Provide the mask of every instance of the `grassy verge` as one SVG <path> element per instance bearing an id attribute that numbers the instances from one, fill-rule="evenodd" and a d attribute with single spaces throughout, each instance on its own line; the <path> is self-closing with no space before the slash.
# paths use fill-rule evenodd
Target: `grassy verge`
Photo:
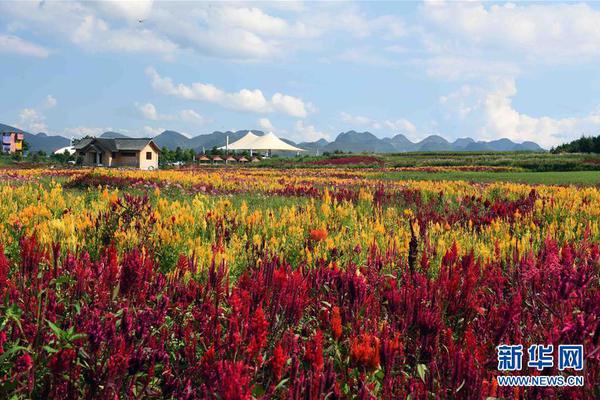
<path id="1" fill-rule="evenodd" d="M 600 185 L 600 171 L 596 171 L 534 172 L 461 172 L 459 171 L 430 173 L 417 171 L 400 171 L 398 172 L 386 172 L 379 174 L 372 174 L 372 178 L 395 180 L 462 180 L 476 182 L 493 182 L 497 181 L 533 184 L 562 185 L 567 185 L 571 184 L 580 185 Z"/>

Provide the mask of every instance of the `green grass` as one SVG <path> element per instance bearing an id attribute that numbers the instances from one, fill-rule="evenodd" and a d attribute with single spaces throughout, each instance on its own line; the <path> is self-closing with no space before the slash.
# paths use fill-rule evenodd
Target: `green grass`
<path id="1" fill-rule="evenodd" d="M 533 172 L 491 172 L 487 171 L 481 172 L 461 172 L 457 171 L 447 172 L 436 172 L 432 173 L 417 171 L 399 171 L 397 172 L 386 172 L 372 175 L 373 178 L 396 180 L 462 180 L 474 182 L 494 182 L 499 181 L 532 184 L 561 185 L 600 185 L 600 171 Z"/>
<path id="2" fill-rule="evenodd" d="M 542 152 L 536 153 L 528 152 L 414 152 L 412 153 L 384 154 L 364 154 L 379 158 L 385 167 L 422 167 L 437 166 L 441 167 L 464 166 L 483 166 L 508 167 L 520 170 L 536 172 L 547 171 L 572 171 L 593 170 L 600 171 L 600 154 L 554 154 Z M 329 158 L 324 156 L 304 156 L 298 157 L 276 157 L 264 160 L 252 167 L 295 168 L 316 167 L 312 162 Z M 331 155 L 332 158 L 341 157 L 350 157 L 354 155 L 364 155 L 363 154 L 340 154 Z M 362 165 L 343 165 L 347 168 L 370 168 Z M 380 165 L 374 165 L 369 167 L 376 168 Z"/>

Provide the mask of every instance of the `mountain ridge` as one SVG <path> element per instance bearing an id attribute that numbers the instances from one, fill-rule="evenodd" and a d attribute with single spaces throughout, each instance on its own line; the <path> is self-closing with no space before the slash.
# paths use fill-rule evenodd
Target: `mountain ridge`
<path id="1" fill-rule="evenodd" d="M 506 138 L 489 141 L 477 141 L 469 137 L 459 138 L 451 142 L 439 135 L 430 135 L 417 142 L 412 142 L 404 135 L 400 133 L 390 137 L 379 138 L 369 131 L 361 132 L 351 130 L 339 133 L 333 141 L 321 139 L 296 143 L 288 139 L 282 138 L 285 142 L 313 152 L 327 152 L 342 151 L 347 152 L 396 153 L 420 151 L 424 152 L 449 151 L 545 151 L 537 144 L 528 140 L 518 144 Z M 264 135 L 262 130 L 214 131 L 210 133 L 189 137 L 173 130 L 166 130 L 152 138 L 159 147 L 193 149 L 198 152 L 225 145 L 228 135 L 230 144 L 239 139 L 250 131 L 258 135 Z M 50 136 L 44 133 L 33 134 L 5 124 L 0 124 L 0 131 L 12 131 L 23 132 L 32 152 L 43 151 L 50 153 L 61 147 L 69 146 L 71 139 L 58 135 Z M 117 132 L 107 131 L 99 136 L 105 138 L 125 138 L 130 136 Z"/>

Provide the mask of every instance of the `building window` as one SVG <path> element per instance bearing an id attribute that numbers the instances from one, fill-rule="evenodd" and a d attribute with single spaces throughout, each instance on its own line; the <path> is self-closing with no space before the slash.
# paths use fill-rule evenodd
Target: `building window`
<path id="1" fill-rule="evenodd" d="M 146 152 L 146 160 L 152 160 L 152 152 Z"/>
<path id="2" fill-rule="evenodd" d="M 120 154 L 124 157 L 136 157 L 136 153 L 134 152 L 123 152 Z"/>

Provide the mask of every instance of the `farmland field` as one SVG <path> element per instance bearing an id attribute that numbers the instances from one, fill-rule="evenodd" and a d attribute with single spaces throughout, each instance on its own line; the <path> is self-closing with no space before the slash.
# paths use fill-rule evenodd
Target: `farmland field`
<path id="1" fill-rule="evenodd" d="M 381 168 L 214 168 L 146 172 L 93 169 L 0 169 L 0 398 L 209 398 L 232 399 L 267 398 L 571 398 L 599 398 L 600 388 L 600 171 L 535 172 L 512 166 L 391 166 L 388 159 Z M 558 388 L 498 387 L 497 346 L 501 344 L 584 344 L 586 368 L 582 371 L 543 370 L 552 375 L 583 375 L 584 387 Z"/>

